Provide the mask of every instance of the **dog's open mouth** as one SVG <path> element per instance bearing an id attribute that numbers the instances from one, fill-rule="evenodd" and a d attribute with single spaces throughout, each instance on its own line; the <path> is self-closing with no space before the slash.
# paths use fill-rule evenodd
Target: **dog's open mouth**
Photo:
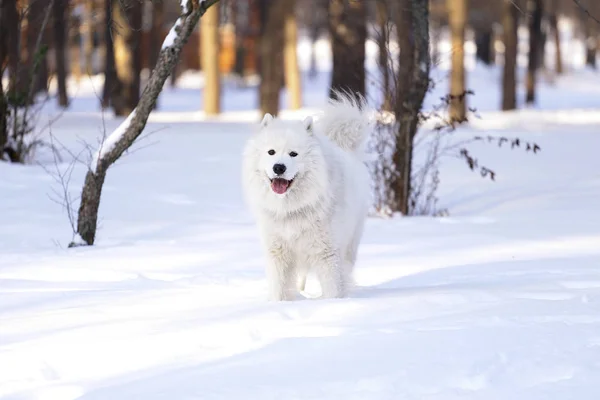
<path id="1" fill-rule="evenodd" d="M 278 194 L 283 194 L 286 192 L 293 182 L 293 178 L 292 180 L 287 180 L 283 178 L 275 178 L 271 179 L 271 187 L 274 192 Z"/>

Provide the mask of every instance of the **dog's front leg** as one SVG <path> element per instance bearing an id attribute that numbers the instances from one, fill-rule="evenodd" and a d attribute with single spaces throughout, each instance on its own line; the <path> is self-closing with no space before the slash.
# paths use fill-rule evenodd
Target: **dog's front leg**
<path id="1" fill-rule="evenodd" d="M 293 255 L 288 245 L 282 239 L 274 239 L 269 243 L 268 250 L 267 277 L 269 288 L 269 299 L 273 301 L 293 300 L 295 296 L 293 262 Z"/>
<path id="2" fill-rule="evenodd" d="M 316 243 L 314 247 L 316 251 L 311 255 L 310 263 L 314 268 L 319 280 L 322 291 L 322 298 L 341 298 L 347 296 L 347 286 L 344 277 L 343 264 L 342 266 L 340 255 L 330 243 L 328 240 L 323 242 Z"/>

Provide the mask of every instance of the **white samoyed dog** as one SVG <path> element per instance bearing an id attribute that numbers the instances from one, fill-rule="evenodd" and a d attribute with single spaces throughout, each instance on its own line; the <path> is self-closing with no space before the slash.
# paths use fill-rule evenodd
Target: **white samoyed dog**
<path id="1" fill-rule="evenodd" d="M 323 298 L 345 297 L 352 282 L 352 275 L 368 209 L 370 190 L 369 174 L 364 161 L 364 146 L 371 124 L 364 100 L 358 101 L 344 93 L 337 93 L 338 100 L 331 100 L 324 109 L 322 117 L 313 123 L 312 116 L 302 121 L 281 121 L 266 113 L 257 131 L 248 141 L 244 150 L 242 175 L 245 197 L 256 218 L 267 257 L 267 275 L 270 300 L 293 300 L 304 288 L 307 272 L 314 271 L 319 281 Z"/>

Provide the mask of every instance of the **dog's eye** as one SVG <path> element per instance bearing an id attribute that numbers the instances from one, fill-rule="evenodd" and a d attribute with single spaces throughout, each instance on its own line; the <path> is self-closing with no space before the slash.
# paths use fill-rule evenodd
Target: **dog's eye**
<path id="1" fill-rule="evenodd" d="M 298 154 L 295 152 L 293 151 L 289 153 L 290 157 L 296 157 Z"/>
<path id="2" fill-rule="evenodd" d="M 269 156 L 270 155 L 274 155 L 275 154 L 275 150 L 272 149 L 268 151 Z"/>

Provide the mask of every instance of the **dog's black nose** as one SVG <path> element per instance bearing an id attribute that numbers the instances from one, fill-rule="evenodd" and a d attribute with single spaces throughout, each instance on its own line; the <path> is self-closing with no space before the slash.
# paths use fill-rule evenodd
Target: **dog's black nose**
<path id="1" fill-rule="evenodd" d="M 284 174 L 286 170 L 286 166 L 283 164 L 274 164 L 273 166 L 273 170 L 275 174 L 280 175 Z"/>

